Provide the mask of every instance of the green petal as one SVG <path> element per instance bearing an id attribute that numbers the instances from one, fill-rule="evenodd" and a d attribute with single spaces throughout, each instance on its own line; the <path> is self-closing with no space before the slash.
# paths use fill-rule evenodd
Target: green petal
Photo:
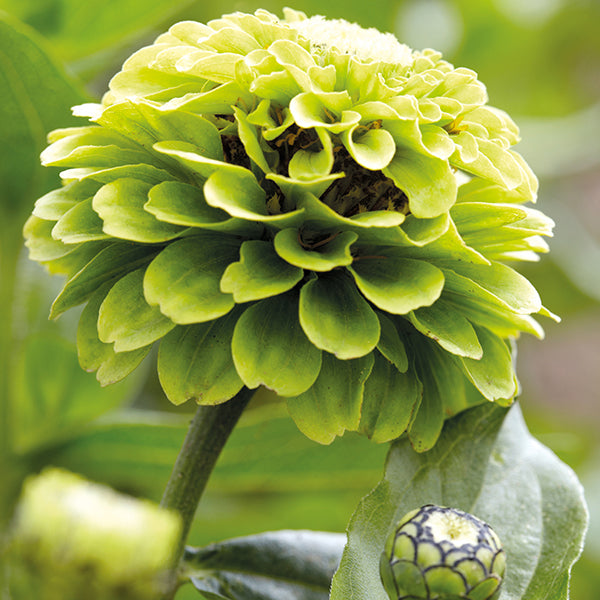
<path id="1" fill-rule="evenodd" d="M 375 363 L 372 371 L 365 385 L 360 431 L 377 443 L 382 443 L 390 441 L 400 436 L 407 428 L 413 416 L 413 411 L 418 407 L 422 391 L 422 387 L 412 370 L 402 374 L 394 364 L 379 353 L 375 352 Z"/>
<path id="2" fill-rule="evenodd" d="M 101 184 L 107 184 L 125 178 L 132 178 L 151 185 L 155 185 L 165 181 L 174 180 L 175 176 L 168 171 L 148 164 L 136 164 L 132 165 L 121 165 L 109 168 L 84 167 L 65 170 L 61 173 L 61 177 L 66 180 L 77 180 L 81 182 L 97 182 Z"/>
<path id="3" fill-rule="evenodd" d="M 430 260 L 436 263 L 447 265 L 450 268 L 456 264 L 460 265 L 464 263 L 479 265 L 486 267 L 489 265 L 489 261 L 483 255 L 467 245 L 458 233 L 452 219 L 448 219 L 446 231 L 437 238 L 421 247 L 417 244 L 413 243 L 402 250 L 402 255 L 408 257 L 412 257 L 416 259 Z M 430 233 L 437 233 L 435 229 Z M 424 235 L 427 235 L 427 231 L 423 231 Z"/>
<path id="4" fill-rule="evenodd" d="M 448 213 L 443 213 L 437 217 L 425 219 L 423 218 L 417 218 L 412 215 L 408 215 L 401 228 L 402 232 L 406 235 L 407 241 L 412 245 L 419 247 L 425 246 L 438 239 L 447 232 L 450 225 L 450 218 Z"/>
<path id="5" fill-rule="evenodd" d="M 377 316 L 357 290 L 355 284 L 346 274 L 334 272 L 311 280 L 303 286 L 300 294 L 299 317 L 303 330 L 314 345 L 333 354 L 338 358 L 344 360 L 361 357 L 372 351 L 377 344 L 380 334 L 380 325 Z"/>
<path id="6" fill-rule="evenodd" d="M 257 131 L 255 126 L 248 122 L 248 116 L 240 108 L 233 107 L 235 118 L 238 125 L 238 134 L 240 139 L 249 158 L 265 173 L 271 172 L 272 170 L 267 161 L 263 150 L 260 145 L 257 135 Z"/>
<path id="7" fill-rule="evenodd" d="M 299 150 L 295 152 L 289 162 L 288 170 L 291 179 L 308 180 L 315 180 L 329 175 L 334 164 L 333 145 L 329 133 L 325 130 L 321 128 L 315 128 L 322 146 L 322 150 L 316 151 Z"/>
<path id="8" fill-rule="evenodd" d="M 409 365 L 405 346 L 393 321 L 387 317 L 381 311 L 375 311 L 380 321 L 380 329 L 381 333 L 377 348 L 385 358 L 395 366 L 397 370 L 404 374 L 407 370 Z"/>
<path id="9" fill-rule="evenodd" d="M 33 213 L 36 217 L 47 220 L 57 221 L 71 208 L 81 201 L 91 198 L 96 192 L 100 186 L 97 182 L 85 180 L 85 181 L 76 181 L 68 183 L 64 186 L 47 193 L 36 201 Z"/>
<path id="10" fill-rule="evenodd" d="M 233 295 L 220 292 L 220 281 L 226 267 L 232 262 L 237 260 L 240 242 L 237 238 L 228 238 L 217 234 L 203 233 L 173 243 L 163 250 L 148 267 L 144 281 L 144 291 L 146 299 L 151 305 L 158 305 L 162 313 L 178 324 L 187 324 L 205 322 L 225 315 L 234 305 Z"/>
<path id="11" fill-rule="evenodd" d="M 241 105 L 252 106 L 254 100 L 254 96 L 236 82 L 227 82 L 212 89 L 206 92 L 186 95 L 182 97 L 176 97 L 163 107 L 167 109 L 181 110 L 193 113 L 204 114 L 233 114 L 233 107 L 240 103 Z"/>
<path id="12" fill-rule="evenodd" d="M 355 126 L 343 132 L 341 136 L 342 141 L 347 150 L 357 163 L 366 168 L 372 170 L 381 170 L 388 166 L 395 154 L 396 150 L 396 144 L 391 134 L 384 129 L 370 129 L 360 135 L 355 136 L 355 134 L 361 127 Z"/>
<path id="13" fill-rule="evenodd" d="M 239 319 L 234 331 L 232 346 L 234 363 L 241 378 L 249 388 L 255 388 L 262 384 L 284 397 L 298 395 L 306 391 L 315 381 L 321 368 L 321 350 L 317 349 L 307 338 L 298 321 L 298 302 L 296 294 L 290 293 L 265 299 L 249 307 Z"/>
<path id="14" fill-rule="evenodd" d="M 527 314 L 539 312 L 542 306 L 538 292 L 528 280 L 513 269 L 500 263 L 494 262 L 489 265 L 483 265 L 460 262 L 454 262 L 448 265 L 454 272 L 469 279 L 474 285 L 482 288 L 490 293 L 504 305 L 510 309 L 520 314 Z"/>
<path id="15" fill-rule="evenodd" d="M 462 398 L 465 394 L 464 377 L 450 355 L 424 338 L 413 340 L 417 354 L 416 359 L 416 369 L 417 375 L 423 386 L 422 399 L 408 432 L 411 444 L 417 452 L 425 452 L 434 446 L 441 432 L 444 422 L 446 405 L 464 404 Z"/>
<path id="16" fill-rule="evenodd" d="M 226 268 L 220 283 L 221 292 L 232 293 L 235 303 L 240 303 L 258 300 L 283 293 L 294 287 L 303 277 L 303 270 L 290 264 L 282 259 L 275 251 L 271 242 L 256 240 L 249 240 L 242 243 L 240 250 L 240 260 L 231 264 Z"/>
<path id="17" fill-rule="evenodd" d="M 98 322 L 98 331 L 99 339 L 105 343 L 114 343 L 114 351 L 119 352 L 135 350 L 150 344 L 163 336 L 173 328 L 174 324 L 160 312 L 159 308 L 149 306 L 144 297 L 143 288 L 144 274 L 146 269 L 142 268 L 127 274 L 114 284 L 103 301 L 99 311 Z"/>
<path id="18" fill-rule="evenodd" d="M 151 345 L 126 352 L 115 352 L 112 344 L 107 344 L 99 340 L 97 326 L 100 307 L 111 287 L 111 284 L 106 284 L 98 289 L 92 296 L 82 311 L 77 330 L 77 348 L 79 361 L 82 368 L 88 372 L 97 371 L 96 376 L 97 380 L 104 386 L 120 381 L 135 369 L 149 352 Z"/>
<path id="19" fill-rule="evenodd" d="M 442 297 L 452 304 L 454 310 L 459 310 L 470 322 L 486 327 L 501 338 L 518 337 L 520 332 L 527 332 L 543 340 L 544 332 L 540 325 L 531 317 L 527 315 L 519 315 L 500 303 L 496 298 L 481 288 L 477 290 L 475 286 L 470 286 L 478 295 L 465 295 L 451 291 L 457 287 L 454 280 L 457 276 L 446 271 L 446 283 L 449 290 L 444 290 Z M 469 290 L 470 280 L 464 279 L 459 284 L 463 290 Z"/>
<path id="20" fill-rule="evenodd" d="M 367 258 L 355 261 L 351 267 L 347 267 L 353 275 L 358 287 L 365 297 L 383 310 L 395 314 L 405 314 L 417 308 L 430 305 L 438 299 L 444 286 L 444 277 L 442 272 L 436 267 L 424 261 L 391 257 Z"/>
<path id="21" fill-rule="evenodd" d="M 447 161 L 427 156 L 403 149 L 398 149 L 394 158 L 384 170 L 384 174 L 392 179 L 399 188 L 407 195 L 411 212 L 418 218 L 429 218 L 438 216 L 450 209 L 456 200 L 457 190 L 456 179 Z"/>
<path id="22" fill-rule="evenodd" d="M 305 213 L 304 221 L 307 227 L 327 231 L 332 229 L 353 230 L 360 234 L 361 230 L 372 228 L 391 228 L 405 221 L 405 215 L 395 211 L 379 211 L 367 212 L 347 218 L 337 213 L 314 195 L 306 191 L 298 191 L 297 204 L 299 208 L 304 209 Z"/>
<path id="23" fill-rule="evenodd" d="M 303 211 L 299 210 L 277 215 L 269 215 L 267 209 L 266 196 L 264 191 L 260 186 L 251 172 L 244 169 L 235 172 L 217 171 L 210 176 L 204 187 L 204 192 L 207 203 L 211 206 L 223 209 L 233 217 L 268 223 L 278 226 L 284 227 L 302 223 L 303 219 Z"/>
<path id="24" fill-rule="evenodd" d="M 451 305 L 440 299 L 429 307 L 424 307 L 409 313 L 408 318 L 417 330 L 436 341 L 441 347 L 453 354 L 474 359 L 480 359 L 483 352 L 474 329 L 468 320 L 461 314 L 454 310 Z"/>
<path id="25" fill-rule="evenodd" d="M 354 125 L 360 122 L 361 115 L 355 111 L 347 110 L 345 98 L 340 97 L 340 107 L 345 106 L 339 112 L 341 119 L 326 106 L 323 100 L 327 99 L 327 95 L 306 92 L 294 96 L 289 105 L 290 112 L 291 112 L 297 125 L 303 128 L 308 128 L 319 127 L 327 130 L 334 134 L 338 134 L 345 130 L 349 129 Z"/>
<path id="26" fill-rule="evenodd" d="M 105 233 L 118 238 L 146 243 L 153 243 L 166 241 L 179 236 L 184 229 L 178 226 L 158 221 L 155 217 L 144 210 L 144 206 L 148 199 L 148 192 L 152 189 L 150 185 L 135 179 L 125 178 L 105 185 L 97 192 L 93 199 L 92 206 L 104 222 L 103 229 Z"/>
<path id="27" fill-rule="evenodd" d="M 359 426 L 364 385 L 373 367 L 373 357 L 370 355 L 352 360 L 339 360 L 325 352 L 319 376 L 313 386 L 304 393 L 293 398 L 288 398 L 287 402 L 289 411 L 299 429 L 309 438 L 323 444 L 329 444 L 338 436 L 343 435 L 346 430 L 355 431 Z"/>
<path id="28" fill-rule="evenodd" d="M 52 237 L 68 244 L 72 244 L 106 239 L 111 237 L 103 231 L 103 222 L 96 212 L 92 209 L 92 197 L 87 200 L 77 203 L 60 218 L 52 230 Z"/>
<path id="29" fill-rule="evenodd" d="M 168 398 L 173 404 L 178 405 L 192 398 L 199 404 L 210 405 L 221 403 L 231 398 L 244 386 L 234 367 L 231 350 L 231 343 L 234 327 L 240 314 L 238 310 L 234 310 L 224 316 L 211 322 L 184 326 L 178 326 L 165 336 L 160 344 L 158 358 L 158 373 L 161 384 Z"/>
<path id="30" fill-rule="evenodd" d="M 212 231 L 244 235 L 259 235 L 262 228 L 259 224 L 251 223 L 247 221 L 230 217 L 225 211 L 210 206 L 206 203 L 202 190 L 196 186 L 174 181 L 165 181 L 153 187 L 148 194 L 148 200 L 144 206 L 144 210 L 155 216 L 160 221 L 188 227 L 195 227 Z"/>
<path id="31" fill-rule="evenodd" d="M 274 239 L 275 252 L 287 262 L 298 267 L 315 271 L 329 271 L 339 266 L 346 266 L 352 264 L 351 246 L 359 236 L 353 232 L 344 232 L 334 236 L 326 244 L 316 245 L 313 251 L 310 245 L 303 244 L 301 239 L 302 231 L 292 228 L 279 231 Z"/>
<path id="32" fill-rule="evenodd" d="M 56 222 L 38 218 L 36 215 L 31 215 L 26 222 L 23 229 L 23 234 L 25 238 L 25 244 L 29 251 L 29 259 L 42 262 L 51 261 L 62 257 L 73 251 L 76 246 L 66 244 L 59 240 L 53 239 L 52 232 Z"/>
<path id="33" fill-rule="evenodd" d="M 525 208 L 517 206 L 513 204 L 470 202 L 460 202 L 451 208 L 451 215 L 461 236 L 466 235 L 490 228 L 495 228 L 522 220 L 527 217 L 527 212 Z"/>
<path id="34" fill-rule="evenodd" d="M 51 318 L 56 318 L 68 309 L 84 302 L 104 283 L 117 280 L 128 273 L 148 264 L 161 248 L 143 246 L 122 242 L 116 242 L 98 252 L 90 261 L 67 282 L 61 292 L 54 301 L 51 311 Z"/>
<path id="35" fill-rule="evenodd" d="M 504 405 L 509 405 L 517 391 L 516 380 L 513 365 L 513 359 L 509 348 L 504 340 L 495 335 L 485 328 L 476 326 L 477 335 L 483 349 L 483 355 L 481 359 L 475 360 L 468 358 L 461 359 L 466 374 L 473 384 L 488 400 L 496 401 Z"/>
<path id="36" fill-rule="evenodd" d="M 195 146 L 196 152 L 212 159 L 223 160 L 223 150 L 220 136 L 216 127 L 211 123 L 199 115 L 177 109 L 170 109 L 165 106 L 161 107 L 142 99 L 129 99 L 104 109 L 101 115 L 96 121 L 107 128 L 117 131 L 150 151 L 154 143 L 164 140 L 173 140 L 190 143 Z"/>

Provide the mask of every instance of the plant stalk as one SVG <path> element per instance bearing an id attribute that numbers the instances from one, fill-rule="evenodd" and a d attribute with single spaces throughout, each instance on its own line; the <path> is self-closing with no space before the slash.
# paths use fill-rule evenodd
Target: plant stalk
<path id="1" fill-rule="evenodd" d="M 222 404 L 211 406 L 199 406 L 192 420 L 161 500 L 161 506 L 178 512 L 182 520 L 182 529 L 179 544 L 174 555 L 174 568 L 176 569 L 182 556 L 197 506 L 219 456 L 242 413 L 255 391 L 244 387 L 234 398 Z M 176 589 L 176 580 L 170 593 L 165 596 L 165 600 L 173 599 Z"/>

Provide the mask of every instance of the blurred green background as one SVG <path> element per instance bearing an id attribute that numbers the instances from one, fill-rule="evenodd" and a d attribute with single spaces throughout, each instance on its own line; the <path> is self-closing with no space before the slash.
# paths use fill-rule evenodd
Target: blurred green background
<path id="1" fill-rule="evenodd" d="M 49 463 L 62 465 L 131 492 L 159 498 L 185 427 L 184 407 L 165 418 L 155 411 L 169 410 L 151 370 L 111 389 L 101 391 L 93 377 L 79 371 L 72 342 L 77 315 L 67 315 L 55 324 L 45 322 L 50 302 L 59 285 L 28 260 L 22 249 L 20 231 L 36 197 L 56 183 L 56 176 L 36 164 L 48 129 L 73 124 L 68 105 L 100 97 L 125 58 L 179 19 L 206 21 L 232 11 L 265 8 L 279 14 L 286 2 L 161 0 L 0 0 L 3 18 L 17 38 L 4 27 L 0 39 L 0 348 L 0 440 L 3 505 L 0 513 L 5 520 L 23 477 Z M 545 321 L 547 340 L 521 339 L 518 357 L 523 406 L 531 431 L 576 470 L 584 485 L 592 515 L 585 554 L 574 570 L 572 597 L 577 600 L 594 600 L 600 588 L 600 327 L 600 5 L 597 0 L 336 0 L 297 0 L 292 8 L 390 31 L 413 48 L 432 47 L 442 51 L 449 62 L 476 70 L 488 88 L 491 104 L 508 111 L 521 128 L 523 142 L 517 147 L 541 179 L 539 207 L 558 222 L 550 255 L 523 270 L 541 292 L 546 305 L 564 319 L 560 325 Z M 198 543 L 267 529 L 310 528 L 342 531 L 357 502 L 380 478 L 385 449 L 351 435 L 323 449 L 302 437 L 282 409 L 264 411 L 260 405 L 274 401 L 265 394 L 248 414 L 232 440 L 203 503 L 193 540 Z"/>

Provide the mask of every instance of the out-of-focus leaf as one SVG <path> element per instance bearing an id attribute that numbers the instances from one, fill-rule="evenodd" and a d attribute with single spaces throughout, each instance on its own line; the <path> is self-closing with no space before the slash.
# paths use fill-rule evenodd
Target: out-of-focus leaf
<path id="1" fill-rule="evenodd" d="M 93 375 L 82 370 L 79 365 L 74 345 L 64 340 L 55 332 L 33 335 L 26 339 L 17 360 L 16 379 L 12 394 L 11 432 L 15 452 L 23 453 L 74 437 L 78 428 L 113 408 L 129 396 L 138 384 L 136 378 L 108 389 L 100 387 Z"/>
<path id="2" fill-rule="evenodd" d="M 101 3 L 93 2 L 79 2 L 75 0 L 0 0 L 0 8 L 9 11 L 39 31 L 50 40 L 61 58 L 67 61 L 76 61 L 91 54 L 115 45 L 121 45 L 125 42 L 130 43 L 132 38 L 154 26 L 170 20 L 180 10 L 193 4 L 193 0 L 149 0 L 145 3 L 138 0 L 105 0 Z"/>
<path id="3" fill-rule="evenodd" d="M 229 540 L 202 548 L 187 548 L 184 558 L 183 572 L 206 598 L 213 600 L 278 600 L 285 598 L 291 600 L 324 600 L 328 598 L 331 579 L 339 563 L 345 542 L 345 536 L 341 534 L 309 531 L 283 530 Z"/>
<path id="4" fill-rule="evenodd" d="M 379 576 L 379 560 L 385 540 L 397 521 L 408 511 L 428 503 L 454 507 L 471 513 L 491 524 L 503 542 L 507 555 L 507 571 L 499 600 L 563 600 L 567 598 L 571 567 L 579 555 L 587 522 L 587 514 L 581 486 L 573 472 L 550 451 L 529 434 L 517 405 L 508 412 L 496 406 L 485 405 L 468 411 L 448 421 L 435 448 L 426 453 L 416 455 L 406 440 L 395 442 L 389 453 L 385 479 L 359 504 L 349 526 L 349 542 L 332 586 L 331 600 L 388 600 Z"/>
<path id="5" fill-rule="evenodd" d="M 35 34 L 0 10 L 0 103 L 2 114 L 0 121 L 0 182 L 0 207 L 5 211 L 26 213 L 36 196 L 41 195 L 56 178 L 57 170 L 40 167 L 39 154 L 45 145 L 46 133 L 52 129 L 75 123 L 70 114 L 70 107 L 83 101 L 83 95 L 67 77 L 60 67 L 48 56 L 35 38 Z"/>
<path id="6" fill-rule="evenodd" d="M 298 431 L 282 403 L 248 410 L 234 431 L 221 456 L 210 482 L 210 490 L 217 493 L 249 494 L 262 494 L 336 489 L 347 490 L 359 490 L 375 480 L 374 474 L 380 472 L 386 449 L 357 435 L 349 434 L 326 448 L 309 440 Z M 65 445 L 51 457 L 52 463 L 83 474 L 94 480 L 107 483 L 115 487 L 158 499 L 165 485 L 189 424 L 190 416 L 155 413 L 148 411 L 129 411 L 102 420 L 82 433 L 78 438 Z"/>

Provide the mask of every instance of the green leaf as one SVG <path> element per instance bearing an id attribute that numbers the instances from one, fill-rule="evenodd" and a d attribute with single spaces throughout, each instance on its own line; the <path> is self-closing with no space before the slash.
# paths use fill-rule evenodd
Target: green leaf
<path id="1" fill-rule="evenodd" d="M 457 185 L 455 176 L 447 161 L 442 159 L 417 153 L 413 151 L 404 149 L 398 149 L 395 156 L 391 162 L 384 170 L 384 174 L 392 179 L 398 187 L 404 191 L 408 198 L 411 213 L 420 218 L 429 218 L 436 217 L 449 210 L 456 201 L 457 191 Z"/>
<path id="2" fill-rule="evenodd" d="M 345 273 L 332 272 L 311 280 L 302 287 L 300 294 L 299 317 L 303 330 L 314 345 L 321 349 L 331 353 L 343 360 L 364 356 L 373 350 L 377 344 L 380 336 L 380 325 L 377 316 L 357 290 L 351 278 Z"/>
<path id="3" fill-rule="evenodd" d="M 326 240 L 313 247 L 302 242 L 300 230 L 293 228 L 286 228 L 277 233 L 274 240 L 274 246 L 277 253 L 290 264 L 306 269 L 322 272 L 329 271 L 339 266 L 346 266 L 352 264 L 351 246 L 358 238 L 357 233 L 346 231 L 333 236 L 331 240 Z"/>
<path id="4" fill-rule="evenodd" d="M 80 366 L 87 371 L 97 371 L 96 377 L 102 386 L 112 384 L 121 380 L 131 373 L 140 363 L 150 350 L 151 345 L 126 352 L 115 352 L 113 345 L 102 342 L 99 338 L 98 331 L 98 317 L 101 306 L 112 285 L 108 283 L 99 288 L 92 296 L 84 308 L 80 317 L 77 332 L 77 349 Z"/>
<path id="5" fill-rule="evenodd" d="M 353 275 L 358 287 L 365 297 L 381 309 L 394 314 L 405 314 L 417 308 L 433 304 L 441 293 L 444 283 L 444 276 L 438 268 L 425 261 L 391 257 L 367 258 L 355 261 L 352 266 L 347 268 Z"/>
<path id="6" fill-rule="evenodd" d="M 2 118 L 0 122 L 0 137 L 2 144 L 0 155 L 0 207 L 4 210 L 16 211 L 25 213 L 33 199 L 47 190 L 56 179 L 56 170 L 44 169 L 39 162 L 39 155 L 46 143 L 46 132 L 54 128 L 72 124 L 76 121 L 70 114 L 69 107 L 80 102 L 85 98 L 67 77 L 62 68 L 58 66 L 39 44 L 34 32 L 5 13 L 0 13 L 0 103 L 2 107 Z"/>
<path id="7" fill-rule="evenodd" d="M 588 516 L 581 487 L 574 473 L 551 452 L 529 435 L 517 405 L 506 415 L 506 410 L 490 404 L 467 411 L 447 422 L 436 446 L 425 454 L 415 454 L 407 440 L 400 440 L 393 444 L 387 461 L 385 478 L 359 505 L 349 525 L 349 541 L 332 585 L 331 600 L 389 600 L 379 578 L 379 559 L 387 537 L 398 520 L 409 511 L 429 503 L 457 508 L 473 514 L 489 523 L 500 537 L 507 555 L 508 567 L 499 600 L 566 600 L 570 570 L 580 553 Z"/>
<path id="8" fill-rule="evenodd" d="M 346 430 L 356 431 L 359 426 L 364 386 L 373 366 L 373 358 L 371 354 L 360 358 L 349 360 L 339 360 L 330 354 L 324 353 L 321 370 L 315 383 L 309 390 L 298 396 L 287 400 L 289 412 L 300 430 L 311 439 L 324 444 L 329 444 L 338 436 L 343 435 Z"/>
<path id="9" fill-rule="evenodd" d="M 149 263 L 157 252 L 157 248 L 122 242 L 117 242 L 100 250 L 89 262 L 68 281 L 53 303 L 50 318 L 56 318 L 65 311 L 84 302 L 103 284 L 110 281 L 115 281 L 128 273 Z"/>
<path id="10" fill-rule="evenodd" d="M 201 548 L 187 548 L 183 561 L 183 569 L 197 590 L 210 600 L 246 600 L 253 598 L 264 600 L 279 600 L 286 598 L 297 600 L 327 600 L 332 576 L 336 569 L 345 543 L 345 536 L 341 534 L 320 532 L 283 530 L 228 540 Z"/>
<path id="11" fill-rule="evenodd" d="M 95 195 L 93 201 L 93 207 L 104 222 L 103 228 L 104 232 L 118 238 L 146 243 L 152 243 L 168 241 L 179 236 L 184 229 L 179 226 L 157 220 L 153 215 L 143 209 L 148 199 L 148 194 L 152 186 L 140 180 L 129 178 L 123 178 L 103 186 Z"/>
<path id="12" fill-rule="evenodd" d="M 258 240 L 247 240 L 240 246 L 240 261 L 229 264 L 224 273 L 220 284 L 222 293 L 232 293 L 236 303 L 258 300 L 283 293 L 294 287 L 302 278 L 304 273 L 302 269 L 289 264 L 276 253 L 271 242 Z"/>
<path id="13" fill-rule="evenodd" d="M 296 396 L 304 392 L 315 382 L 321 368 L 321 351 L 314 346 L 305 335 L 298 320 L 298 300 L 296 294 L 290 293 L 262 300 L 248 308 L 239 319 L 234 331 L 232 346 L 234 362 L 240 376 L 248 388 L 255 388 L 262 384 L 271 389 L 281 396 Z"/>
<path id="14" fill-rule="evenodd" d="M 223 317 L 207 323 L 183 326 L 178 326 L 165 336 L 160 344 L 158 358 L 158 373 L 161 385 L 168 398 L 173 404 L 178 405 L 192 398 L 199 404 L 218 404 L 231 398 L 242 388 L 243 383 L 234 367 L 231 349 L 231 343 L 234 327 L 240 314 L 240 309 L 234 309 Z"/>
<path id="15" fill-rule="evenodd" d="M 261 526 L 268 527 L 268 523 L 255 524 L 256 519 L 237 520 L 240 509 L 257 518 L 264 513 L 265 491 L 274 495 L 273 508 L 297 504 L 296 499 L 309 490 L 315 490 L 318 494 L 315 500 L 324 514 L 323 518 L 298 521 L 311 527 L 333 523 L 342 530 L 348 516 L 340 516 L 337 507 L 332 510 L 322 504 L 322 494 L 332 491 L 334 481 L 336 492 L 350 492 L 349 515 L 358 495 L 373 486 L 380 477 L 381 465 L 385 457 L 385 447 L 370 443 L 363 435 L 347 434 L 329 446 L 320 446 L 300 433 L 282 402 L 269 402 L 246 410 L 226 446 L 213 474 L 205 500 L 222 505 L 224 495 L 230 507 L 218 520 L 219 527 L 211 526 L 217 515 L 212 511 L 197 516 L 209 533 L 201 533 L 202 543 L 207 543 L 219 535 L 234 535 L 238 532 L 260 531 Z M 141 410 L 114 413 L 75 433 L 78 437 L 52 454 L 52 463 L 83 474 L 90 478 L 159 501 L 188 428 L 190 415 L 181 407 L 176 414 Z M 259 507 L 252 507 L 247 494 L 262 496 Z M 284 518 L 285 527 L 292 527 L 294 522 Z M 306 505 L 301 512 L 306 515 Z"/>
<path id="16" fill-rule="evenodd" d="M 141 268 L 126 275 L 115 283 L 100 306 L 98 320 L 98 335 L 100 340 L 105 343 L 114 343 L 114 351 L 119 352 L 125 352 L 140 349 L 159 339 L 175 327 L 174 323 L 160 312 L 156 306 L 151 306 L 146 302 L 143 289 L 144 276 L 146 269 Z"/>
<path id="17" fill-rule="evenodd" d="M 178 324 L 187 324 L 209 321 L 225 314 L 234 306 L 233 295 L 220 292 L 220 281 L 226 267 L 238 258 L 240 240 L 233 237 L 207 233 L 201 233 L 172 243 L 157 256 L 148 267 L 144 281 L 144 291 L 147 301 L 152 305 L 158 305 L 162 313 Z"/>
<path id="18" fill-rule="evenodd" d="M 86 7 L 82 9 L 81 5 L 75 0 L 54 0 L 48 3 L 24 2 L 17 0 L 5 0 L 4 4 L 9 10 L 40 30 L 42 34 L 51 40 L 58 53 L 63 60 L 77 61 L 101 51 L 123 43 L 132 36 L 139 36 L 149 28 L 154 28 L 160 22 L 169 20 L 175 10 L 183 8 L 190 3 L 186 0 L 179 0 L 175 2 L 164 0 L 150 0 L 141 11 L 139 0 L 125 0 L 116 4 L 108 4 L 105 10 L 101 11 Z"/>
<path id="19" fill-rule="evenodd" d="M 365 385 L 360 426 L 360 431 L 374 441 L 379 443 L 388 442 L 400 436 L 405 431 L 419 406 L 422 393 L 422 386 L 412 370 L 403 373 L 398 370 L 395 365 L 381 354 L 375 351 L 375 361 L 373 369 Z"/>

